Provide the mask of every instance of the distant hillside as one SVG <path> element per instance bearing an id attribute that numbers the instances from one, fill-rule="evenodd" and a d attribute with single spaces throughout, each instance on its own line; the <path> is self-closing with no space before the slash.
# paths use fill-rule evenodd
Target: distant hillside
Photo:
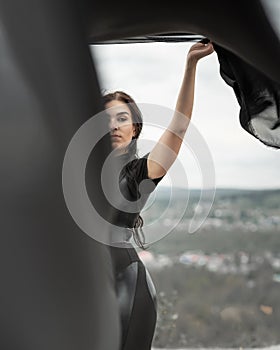
<path id="1" fill-rule="evenodd" d="M 280 233 L 280 189 L 270 190 L 217 189 L 213 197 L 206 196 L 199 204 L 200 190 L 189 190 L 177 188 L 172 188 L 172 201 L 170 202 L 171 193 L 169 188 L 158 187 L 154 202 L 141 214 L 147 227 L 143 229 L 150 242 L 158 242 L 151 247 L 153 251 L 175 253 L 181 252 L 188 247 L 192 249 L 202 249 L 206 251 L 232 251 L 244 248 L 254 252 L 264 249 L 276 252 L 280 247 L 280 239 L 277 233 Z M 205 219 L 199 230 L 193 235 L 188 234 L 190 220 L 204 215 Z M 168 236 L 163 233 L 169 232 Z M 150 222 L 154 225 L 149 226 Z"/>
<path id="2" fill-rule="evenodd" d="M 220 188 L 215 188 L 215 197 L 221 198 L 226 197 L 234 199 L 239 196 L 250 198 L 261 198 L 273 196 L 280 198 L 280 189 L 262 189 L 260 190 L 244 189 Z M 201 189 L 190 189 L 179 187 L 173 186 L 172 188 L 165 186 L 159 186 L 157 189 L 157 195 L 163 198 L 170 195 L 171 191 L 175 195 L 179 197 L 185 196 L 188 192 L 190 197 L 199 197 L 203 191 L 203 193 L 212 193 L 213 189 L 204 189 L 202 192 Z M 280 200 L 279 203 L 280 205 Z"/>
<path id="3" fill-rule="evenodd" d="M 240 216 L 251 217 L 262 212 L 267 216 L 272 215 L 270 216 L 280 215 L 280 189 L 259 190 L 241 189 L 231 189 L 221 188 L 209 190 L 191 189 L 176 187 L 169 187 L 159 186 L 154 193 L 156 200 L 151 196 L 148 201 L 154 201 L 155 206 L 153 210 L 156 210 L 157 206 L 161 211 L 172 199 L 172 206 L 185 206 L 189 203 L 194 207 L 201 199 L 201 205 L 204 205 L 203 201 L 207 202 L 211 201 L 212 210 L 209 217 L 216 217 L 215 210 L 217 209 L 227 211 L 228 215 L 232 211 L 243 211 Z M 248 213 L 250 209 L 254 210 L 256 209 L 261 212 Z M 239 217 L 235 216 L 235 220 Z M 192 215 L 191 211 L 189 214 Z"/>

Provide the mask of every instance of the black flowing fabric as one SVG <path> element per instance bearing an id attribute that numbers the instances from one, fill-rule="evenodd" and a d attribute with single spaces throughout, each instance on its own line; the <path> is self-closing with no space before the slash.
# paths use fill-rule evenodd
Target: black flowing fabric
<path id="1" fill-rule="evenodd" d="M 1 277 L 0 320 L 0 350 L 119 350 L 120 324 L 117 299 L 113 287 L 113 270 L 109 249 L 85 233 L 74 220 L 67 207 L 62 186 L 62 167 L 68 145 L 78 129 L 90 118 L 102 109 L 99 86 L 95 69 L 84 34 L 82 16 L 77 1 L 67 0 L 56 1 L 50 0 L 0 1 L 1 24 L 0 29 L 0 149 L 1 156 L 0 209 L 0 273 Z M 108 212 L 108 206 L 103 198 L 99 180 L 102 166 L 110 147 L 109 137 L 97 147 L 98 156 L 86 171 L 91 179 L 91 189 L 87 188 L 89 196 L 96 196 L 104 213 Z M 86 213 L 76 177 L 70 185 L 75 193 L 76 210 L 81 211 L 84 219 L 93 221 L 91 213 Z M 101 232 L 107 238 L 109 228 L 96 220 L 92 226 L 92 236 Z M 90 142 L 99 140 L 102 128 L 101 121 L 90 134 Z M 80 152 L 72 163 L 71 173 L 76 173 L 80 159 Z M 83 142 L 78 152 L 84 150 Z"/>
<path id="2" fill-rule="evenodd" d="M 280 147 L 280 84 L 269 78 L 261 72 L 231 52 L 214 43 L 214 47 L 217 54 L 220 65 L 220 72 L 221 76 L 226 83 L 233 88 L 235 94 L 240 107 L 240 112 L 239 116 L 241 125 L 245 130 L 258 139 L 267 146 L 279 149 Z"/>
<path id="3" fill-rule="evenodd" d="M 114 244 L 110 249 L 114 268 L 116 292 L 120 310 L 122 333 L 121 350 L 150 350 L 152 342 L 156 323 L 156 292 L 151 278 L 147 270 L 138 255 L 136 250 L 130 242 L 132 238 L 133 226 L 139 214 L 140 213 L 129 213 L 125 215 L 125 211 L 119 211 L 119 216 L 115 214 L 115 220 L 119 226 L 119 230 L 112 231 L 112 240 Z M 163 177 L 152 180 L 148 178 L 147 165 L 147 158 L 148 154 L 140 158 L 136 158 L 130 161 L 122 170 L 120 176 L 120 189 L 123 195 L 127 200 L 134 201 L 142 197 L 143 199 L 139 208 L 139 212 L 143 207 L 149 196 L 159 182 Z M 127 154 L 119 157 L 121 161 L 127 159 Z"/>

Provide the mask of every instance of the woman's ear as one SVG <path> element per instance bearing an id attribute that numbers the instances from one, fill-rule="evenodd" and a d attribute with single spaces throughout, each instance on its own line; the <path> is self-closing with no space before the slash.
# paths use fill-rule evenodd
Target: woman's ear
<path id="1" fill-rule="evenodd" d="M 135 139 L 136 137 L 136 129 L 134 124 L 133 129 L 133 134 L 132 139 Z"/>

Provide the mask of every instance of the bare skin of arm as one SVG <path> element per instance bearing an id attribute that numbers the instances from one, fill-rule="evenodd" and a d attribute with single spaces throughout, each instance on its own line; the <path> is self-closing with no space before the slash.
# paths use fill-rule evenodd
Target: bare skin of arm
<path id="1" fill-rule="evenodd" d="M 196 69 L 198 61 L 202 58 L 210 54 L 214 51 L 213 47 L 211 43 L 205 44 L 201 43 L 197 43 L 192 45 L 188 53 L 184 75 L 177 100 L 174 114 L 168 128 L 163 133 L 159 140 L 151 151 L 147 159 L 148 177 L 152 179 L 160 177 L 166 174 L 166 173 L 176 159 L 182 143 L 183 138 L 187 130 L 192 114 L 194 98 L 195 85 Z"/>

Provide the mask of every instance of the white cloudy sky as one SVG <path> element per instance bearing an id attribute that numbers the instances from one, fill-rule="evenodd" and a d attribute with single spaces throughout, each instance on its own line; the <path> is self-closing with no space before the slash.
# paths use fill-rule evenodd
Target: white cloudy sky
<path id="1" fill-rule="evenodd" d="M 280 150 L 276 150 L 266 146 L 256 139 L 242 128 L 239 121 L 239 106 L 232 89 L 222 79 L 219 73 L 219 65 L 216 53 L 212 54 L 198 62 L 194 109 L 192 119 L 192 125 L 197 130 L 205 141 L 211 153 L 215 171 L 215 187 L 245 188 L 249 189 L 280 188 L 280 178 L 279 174 L 280 166 Z M 110 91 L 118 89 L 123 90 L 129 94 L 139 103 L 145 103 L 156 104 L 174 110 L 183 74 L 187 52 L 192 43 L 140 43 L 138 44 L 112 44 L 92 46 L 92 52 L 96 65 L 101 88 Z M 186 145 L 180 149 L 178 161 L 182 162 L 185 174 L 177 173 L 175 181 L 177 186 L 185 186 L 187 177 L 189 187 L 196 188 L 201 186 L 201 172 L 198 164 Z M 161 128 L 152 128 L 146 125 L 143 129 L 142 139 L 156 141 L 162 132 Z M 174 180 L 167 177 L 162 181 L 162 185 L 169 185 Z M 150 123 L 144 116 L 144 125 Z M 139 146 L 140 155 L 144 153 Z M 160 125 L 160 114 L 157 121 Z M 186 142 L 188 137 L 188 132 L 185 137 Z"/>

